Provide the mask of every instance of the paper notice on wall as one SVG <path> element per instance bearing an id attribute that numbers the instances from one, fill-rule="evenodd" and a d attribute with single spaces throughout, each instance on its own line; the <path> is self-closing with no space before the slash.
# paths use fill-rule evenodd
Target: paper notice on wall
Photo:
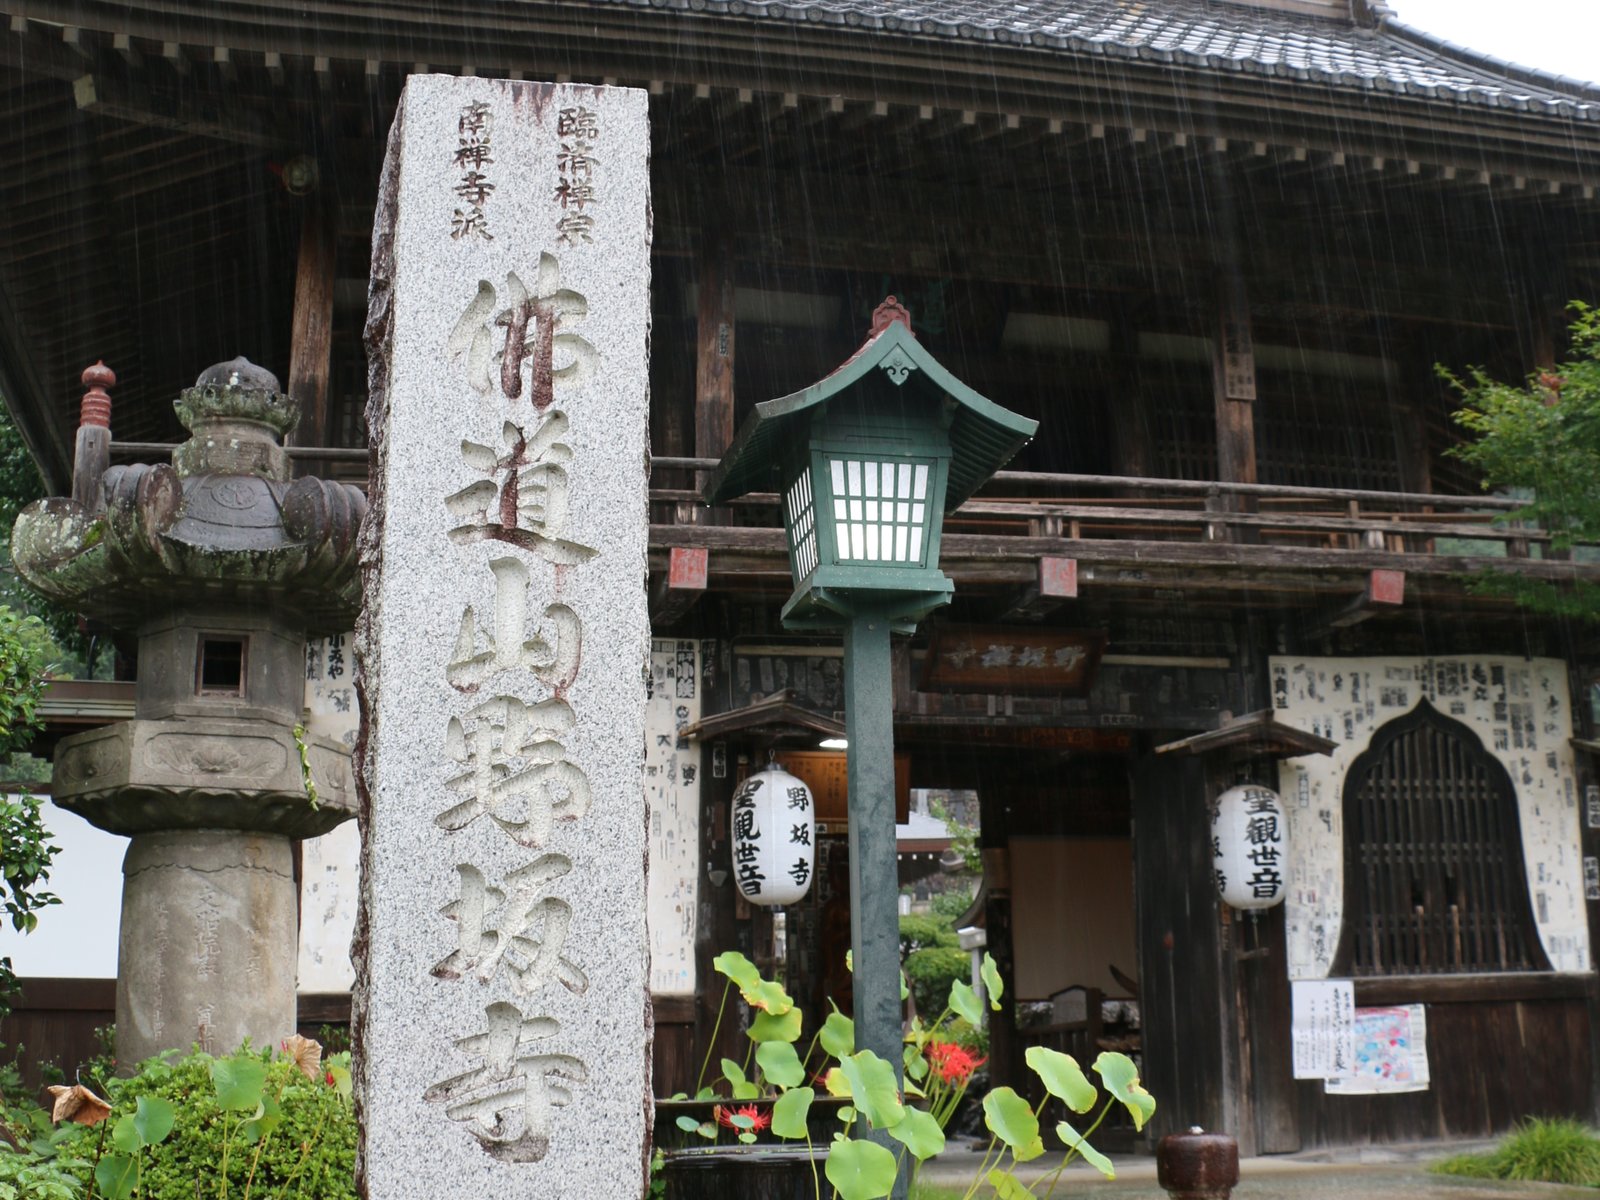
<path id="1" fill-rule="evenodd" d="M 1351 980 L 1292 981 L 1292 1035 L 1294 1079 L 1330 1079 L 1349 1076 L 1355 1060 L 1353 984 Z"/>
<path id="2" fill-rule="evenodd" d="M 1355 1010 L 1354 1025 L 1355 1056 L 1353 1073 L 1343 1078 L 1326 1080 L 1325 1093 L 1332 1095 L 1359 1095 L 1424 1091 L 1430 1086 L 1426 1041 L 1426 1018 L 1423 1004 L 1405 1006 L 1361 1008 Z"/>

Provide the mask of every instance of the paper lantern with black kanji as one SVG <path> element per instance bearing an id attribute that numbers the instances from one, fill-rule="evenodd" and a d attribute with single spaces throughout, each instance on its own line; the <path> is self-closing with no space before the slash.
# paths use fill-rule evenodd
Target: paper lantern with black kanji
<path id="1" fill-rule="evenodd" d="M 1213 812 L 1213 850 L 1216 885 L 1224 903 L 1245 911 L 1267 909 L 1278 905 L 1285 898 L 1288 869 L 1288 830 L 1281 799 L 1274 790 L 1254 784 L 1245 784 L 1225 790 L 1217 799 Z"/>
<path id="2" fill-rule="evenodd" d="M 814 805 L 811 791 L 802 780 L 773 764 L 745 780 L 734 795 L 731 813 L 732 869 L 741 894 L 752 903 L 769 906 L 794 904 L 805 896 L 813 875 L 815 834 Z"/>

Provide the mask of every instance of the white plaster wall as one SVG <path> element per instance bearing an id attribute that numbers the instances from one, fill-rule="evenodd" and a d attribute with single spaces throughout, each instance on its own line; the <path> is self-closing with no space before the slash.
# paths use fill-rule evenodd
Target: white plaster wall
<path id="1" fill-rule="evenodd" d="M 324 836 L 302 842 L 301 921 L 297 990 L 308 993 L 347 992 L 353 987 L 354 976 L 350 953 L 358 900 L 360 843 L 357 821 L 349 821 Z M 307 642 L 305 702 L 309 732 L 337 740 L 353 749 L 359 726 L 359 712 L 354 689 L 353 635 L 346 633 Z"/>
<path id="2" fill-rule="evenodd" d="M 46 890 L 58 896 L 61 903 L 38 910 L 38 926 L 31 935 L 16 932 L 8 920 L 0 921 L 0 955 L 9 956 L 18 977 L 110 978 L 117 973 L 123 859 L 129 839 L 103 831 L 46 800 L 42 809 L 42 820 L 59 850 L 53 861 Z"/>
<path id="3" fill-rule="evenodd" d="M 693 994 L 697 985 L 694 959 L 699 865 L 700 745 L 678 736 L 678 729 L 699 719 L 702 711 L 704 657 L 698 641 L 657 639 L 652 642 L 650 695 L 646 711 L 645 793 L 649 812 L 647 914 L 651 953 L 651 992 L 656 995 Z"/>
<path id="4" fill-rule="evenodd" d="M 1566 665 L 1559 660 L 1484 656 L 1441 657 L 1313 658 L 1274 656 L 1270 661 L 1274 708 L 1278 719 L 1341 743 L 1332 755 L 1290 759 L 1280 766 L 1280 786 L 1292 831 L 1290 887 L 1286 908 L 1290 978 L 1320 979 L 1328 976 L 1343 917 L 1343 863 L 1342 794 L 1347 771 L 1382 725 L 1409 712 L 1422 699 L 1475 732 L 1486 750 L 1503 764 L 1516 785 L 1527 876 L 1538 932 L 1553 968 L 1565 972 L 1587 972 L 1591 961 L 1583 887 L 1578 798 L 1571 745 L 1572 721 Z"/>

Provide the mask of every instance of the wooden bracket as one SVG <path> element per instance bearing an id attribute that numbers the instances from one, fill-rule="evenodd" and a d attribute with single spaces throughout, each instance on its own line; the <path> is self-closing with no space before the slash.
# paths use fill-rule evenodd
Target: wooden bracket
<path id="1" fill-rule="evenodd" d="M 670 552 L 666 579 L 656 579 L 648 599 L 652 624 L 664 626 L 672 624 L 687 614 L 704 594 L 707 586 L 709 552 L 706 548 L 673 547 Z"/>
<path id="2" fill-rule="evenodd" d="M 1073 558 L 1045 556 L 1036 561 L 1036 580 L 1022 589 L 1001 617 L 1002 622 L 1036 622 L 1043 619 L 1067 601 L 1078 596 L 1077 560 Z"/>
<path id="3" fill-rule="evenodd" d="M 1305 632 L 1307 636 L 1316 637 L 1338 629 L 1354 626 L 1388 609 L 1403 607 L 1405 590 L 1405 572 L 1397 570 L 1375 569 L 1368 572 L 1367 582 L 1361 593 L 1351 600 L 1324 609 L 1308 621 Z"/>

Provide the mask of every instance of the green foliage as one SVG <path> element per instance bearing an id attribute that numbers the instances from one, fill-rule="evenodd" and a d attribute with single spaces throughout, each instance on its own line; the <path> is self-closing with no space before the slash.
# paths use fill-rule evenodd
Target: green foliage
<path id="1" fill-rule="evenodd" d="M 325 1053 L 333 1054 L 351 1051 L 352 1045 L 350 1026 L 346 1024 L 322 1024 L 317 1028 L 316 1039 L 324 1048 Z"/>
<path id="2" fill-rule="evenodd" d="M 1600 311 L 1574 301 L 1569 359 L 1551 370 L 1532 373 L 1522 387 L 1499 383 L 1476 367 L 1463 379 L 1441 369 L 1441 375 L 1462 393 L 1464 405 L 1454 419 L 1476 438 L 1451 452 L 1481 472 L 1485 489 L 1507 489 L 1532 498 L 1506 519 L 1535 523 L 1551 534 L 1553 548 L 1564 551 L 1577 542 L 1600 542 Z M 1546 581 L 1529 580 L 1512 572 L 1494 571 L 1478 582 L 1478 590 L 1509 596 L 1536 612 L 1600 620 L 1600 589 L 1590 584 L 1559 588 Z"/>
<path id="3" fill-rule="evenodd" d="M 57 848 L 43 823 L 39 798 L 21 794 L 0 794 L 0 905 L 15 930 L 29 934 L 38 924 L 38 910 L 58 902 L 57 897 L 43 889 Z M 0 762 L 8 759 L 28 744 L 39 725 L 36 709 L 43 690 L 44 649 L 49 637 L 38 618 L 22 616 L 0 605 Z M 0 1016 L 9 1011 L 9 1001 L 15 989 L 15 977 L 9 957 L 0 958 Z"/>
<path id="4" fill-rule="evenodd" d="M 835 1010 L 806 1041 L 802 1014 L 777 984 L 765 981 L 747 957 L 731 952 L 717 956 L 713 966 L 727 979 L 712 1038 L 735 986 L 756 1015 L 745 1031 L 752 1044 L 743 1063 L 720 1059 L 723 1092 L 697 1085 L 696 1100 L 717 1102 L 711 1121 L 682 1113 L 675 1125 L 687 1135 L 714 1142 L 727 1127 L 742 1144 L 756 1143 L 764 1130 L 779 1139 L 812 1141 L 808 1120 L 818 1093 L 806 1081 L 821 1082 L 830 1096 L 849 1103 L 830 1106 L 841 1126 L 829 1144 L 825 1174 L 837 1200 L 877 1200 L 888 1195 L 902 1169 L 909 1169 L 913 1196 L 944 1196 L 942 1192 L 918 1190 L 916 1175 L 921 1163 L 944 1150 L 944 1132 L 983 1059 L 960 1045 L 957 1030 L 980 1031 L 985 1017 L 982 1003 L 963 977 L 946 983 L 948 1002 L 930 995 L 925 1011 L 938 1012 L 931 1022 L 918 1016 L 905 1033 L 899 1063 L 855 1046 L 854 1023 Z M 1070 1056 L 1036 1049 L 1026 1060 L 1051 1092 L 1081 1114 L 1101 1105 L 1084 1134 L 1062 1123 L 1056 1131 L 1064 1149 L 1055 1177 L 1077 1156 L 1111 1176 L 1111 1163 L 1088 1143 L 1115 1104 L 1124 1103 L 1142 1127 L 1155 1105 L 1139 1083 L 1133 1062 L 1121 1054 L 1103 1053 L 1092 1067 L 1108 1094 L 1104 1099 Z M 1036 1110 L 1011 1088 L 997 1088 L 983 1099 L 984 1117 L 994 1138 L 965 1197 L 970 1200 L 986 1178 L 999 1196 L 1032 1196 L 1007 1168 L 1046 1153 Z M 991 957 L 984 954 L 981 969 L 991 1009 L 998 1009 L 1005 985 Z M 927 954 L 954 954 L 963 976 L 970 970 L 964 953 L 943 946 L 916 951 L 907 964 Z M 893 1149 L 863 1138 L 855 1128 L 860 1124 L 889 1133 Z M 710 1061 L 709 1051 L 699 1079 L 703 1084 Z"/>
<path id="5" fill-rule="evenodd" d="M 1037 1118 L 1026 1100 L 1009 1087 L 999 1087 L 992 1090 L 983 1100 L 985 1126 L 1013 1152 L 1015 1162 L 1024 1162 L 1043 1155 L 1044 1149 Z"/>
<path id="6" fill-rule="evenodd" d="M 48 649 L 51 645 L 48 632 L 38 618 L 20 614 L 8 607 L 0 606 L 0 757 L 8 756 L 27 745 L 38 726 L 36 708 L 43 692 Z"/>
<path id="7" fill-rule="evenodd" d="M 970 960 L 968 954 L 958 948 L 939 946 L 915 951 L 905 959 L 903 968 L 915 999 L 917 1012 L 932 1017 L 942 1012 L 953 983 L 966 980 L 970 975 Z"/>
<path id="8" fill-rule="evenodd" d="M 343 1081 L 349 1077 L 346 1056 L 331 1057 L 311 1080 L 291 1060 L 245 1050 L 223 1059 L 196 1052 L 178 1061 L 148 1060 L 132 1078 L 103 1081 L 112 1110 L 105 1126 L 52 1125 L 46 1112 L 32 1114 L 33 1136 L 22 1151 L 0 1150 L 0 1200 L 86 1200 L 91 1178 L 95 1196 L 110 1200 L 192 1200 L 197 1196 L 297 1197 L 301 1200 L 353 1200 L 356 1127 Z"/>
<path id="9" fill-rule="evenodd" d="M 1030 1046 L 1025 1053 L 1026 1064 L 1038 1074 L 1050 1094 L 1062 1100 L 1074 1113 L 1088 1112 L 1096 1103 L 1097 1093 L 1075 1060 L 1070 1055 L 1042 1046 Z"/>
<path id="10" fill-rule="evenodd" d="M 1156 1105 L 1154 1098 L 1143 1087 L 1138 1078 L 1137 1068 L 1131 1059 L 1120 1053 L 1107 1051 L 1100 1054 L 1092 1068 L 1101 1075 L 1103 1085 L 1126 1108 L 1133 1120 L 1136 1130 L 1141 1130 L 1154 1112 Z"/>
<path id="11" fill-rule="evenodd" d="M 16 428 L 4 403 L 0 401 L 0 605 L 41 616 L 57 643 L 75 652 L 80 641 L 77 614 L 42 598 L 21 582 L 12 569 L 10 558 L 10 536 L 17 516 L 23 508 L 46 495 L 44 483 Z"/>
<path id="12" fill-rule="evenodd" d="M 930 901 L 931 916 L 953 929 L 957 920 L 966 913 L 972 902 L 972 890 L 959 888 L 935 894 Z"/>
<path id="13" fill-rule="evenodd" d="M 1431 1167 L 1437 1173 L 1474 1178 L 1559 1183 L 1577 1186 L 1600 1187 L 1600 1138 L 1595 1131 L 1575 1120 L 1534 1118 L 1522 1123 L 1494 1150 L 1485 1154 L 1462 1154 L 1444 1160 Z"/>
<path id="14" fill-rule="evenodd" d="M 59 1162 L 52 1159 L 42 1160 L 26 1154 L 9 1152 L 0 1146 L 0 1200 L 83 1200 L 83 1185 L 79 1178 Z"/>
<path id="15" fill-rule="evenodd" d="M 825 1168 L 825 1175 L 843 1200 L 874 1200 L 888 1195 L 893 1186 L 897 1171 L 897 1160 L 892 1152 L 870 1141 L 841 1137 L 832 1144 Z"/>
<path id="16" fill-rule="evenodd" d="M 962 859 L 963 870 L 979 877 L 983 870 L 981 851 L 978 841 L 979 831 L 975 825 L 959 819 L 944 793 L 935 792 L 929 799 L 929 811 L 934 817 L 945 822 L 951 835 L 951 850 Z M 947 921 L 954 921 L 965 909 L 965 905 L 952 911 L 938 912 L 938 901 L 948 896 L 963 894 L 958 890 L 951 893 L 943 893 L 934 897 L 935 912 Z M 971 894 L 970 889 L 965 892 L 969 904 Z"/>
<path id="17" fill-rule="evenodd" d="M 902 958 L 923 949 L 941 947 L 959 947 L 959 938 L 948 921 L 934 916 L 908 915 L 899 918 L 900 949 Z"/>

